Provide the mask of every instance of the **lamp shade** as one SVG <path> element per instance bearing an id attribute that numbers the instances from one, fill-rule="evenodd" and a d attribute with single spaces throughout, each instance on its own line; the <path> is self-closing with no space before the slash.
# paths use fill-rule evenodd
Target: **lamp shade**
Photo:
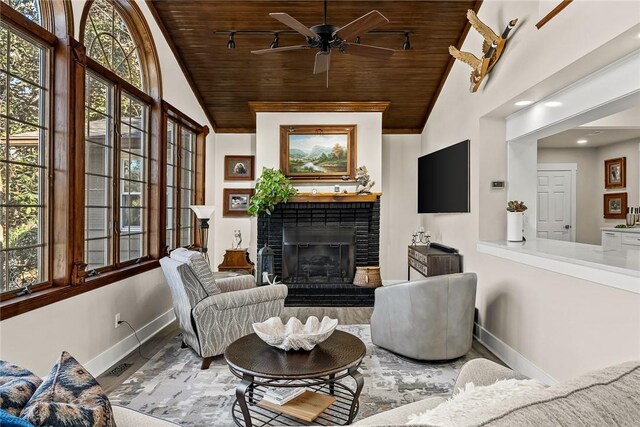
<path id="1" fill-rule="evenodd" d="M 215 206 L 211 205 L 190 205 L 190 208 L 195 214 L 198 219 L 209 219 L 215 210 Z"/>

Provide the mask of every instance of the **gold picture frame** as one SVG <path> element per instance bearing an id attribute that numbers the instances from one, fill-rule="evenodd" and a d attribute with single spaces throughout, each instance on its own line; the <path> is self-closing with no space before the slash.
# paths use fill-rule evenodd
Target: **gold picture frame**
<path id="1" fill-rule="evenodd" d="M 302 181 L 313 182 L 317 181 L 334 182 L 355 181 L 357 143 L 356 138 L 356 125 L 280 125 L 280 168 L 287 177 L 293 181 Z"/>

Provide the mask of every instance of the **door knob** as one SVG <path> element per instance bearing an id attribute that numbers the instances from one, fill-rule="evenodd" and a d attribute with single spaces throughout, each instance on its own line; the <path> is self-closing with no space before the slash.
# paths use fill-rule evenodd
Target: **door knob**
<path id="1" fill-rule="evenodd" d="M 564 225 L 564 228 L 568 230 L 569 229 L 571 228 L 571 225 Z"/>

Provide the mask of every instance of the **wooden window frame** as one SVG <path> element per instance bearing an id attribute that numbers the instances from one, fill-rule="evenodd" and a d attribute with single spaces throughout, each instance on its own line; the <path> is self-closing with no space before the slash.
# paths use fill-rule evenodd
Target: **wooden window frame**
<path id="1" fill-rule="evenodd" d="M 195 181 L 193 186 L 194 196 L 194 203 L 201 206 L 205 201 L 205 172 L 206 150 L 206 138 L 209 133 L 209 127 L 201 125 L 167 102 L 162 100 L 162 126 L 163 126 L 161 150 L 162 156 L 161 160 L 162 168 L 160 179 L 161 188 L 167 188 L 167 167 L 168 163 L 167 154 L 168 142 L 167 133 L 169 120 L 171 120 L 179 125 L 192 131 L 196 134 L 194 159 Z M 169 251 L 167 243 L 167 231 L 166 227 L 167 215 L 167 209 L 166 192 L 164 192 L 164 201 L 159 222 L 162 226 L 160 232 L 161 250 L 163 254 L 168 255 Z M 193 244 L 192 247 L 201 247 L 200 236 L 198 232 L 198 221 L 194 219 L 194 227 L 192 239 Z M 180 176 L 180 161 L 178 160 L 177 174 L 175 180 L 178 184 L 176 199 L 179 201 L 180 189 L 179 190 Z M 180 222 L 179 224 L 180 213 L 178 208 L 176 208 L 178 218 L 176 240 L 179 248 L 180 228 Z M 180 147 L 177 142 L 176 148 L 180 153 Z"/>
<path id="2" fill-rule="evenodd" d="M 87 67 L 99 71 L 104 68 L 93 59 L 87 57 L 82 43 L 73 39 L 73 17 L 70 2 L 48 2 L 41 2 L 43 24 L 51 28 L 52 32 L 33 22 L 6 4 L 0 1 L 0 13 L 9 24 L 52 47 L 50 64 L 53 81 L 49 98 L 51 111 L 50 116 L 50 193 L 52 197 L 49 221 L 51 231 L 50 270 L 49 283 L 34 286 L 32 295 L 17 296 L 14 291 L 0 295 L 0 321 L 95 289 L 159 267 L 158 260 L 164 253 L 160 238 L 165 226 L 150 222 L 149 260 L 132 265 L 127 265 L 99 276 L 86 279 L 83 266 L 84 242 L 84 107 L 85 71 Z M 138 46 L 141 66 L 146 73 L 147 94 L 117 76 L 112 76 L 126 91 L 148 103 L 150 107 L 149 139 L 150 143 L 149 151 L 151 176 L 161 176 L 163 169 L 159 156 L 163 145 L 162 129 L 161 78 L 159 60 L 150 30 L 142 12 L 133 1 L 112 0 L 127 23 Z M 161 196 L 160 183 L 153 179 L 149 193 L 149 216 L 154 217 L 162 215 L 167 205 Z M 85 22 L 92 0 L 87 0 L 81 23 Z M 201 173 L 204 186 L 204 162 Z"/>

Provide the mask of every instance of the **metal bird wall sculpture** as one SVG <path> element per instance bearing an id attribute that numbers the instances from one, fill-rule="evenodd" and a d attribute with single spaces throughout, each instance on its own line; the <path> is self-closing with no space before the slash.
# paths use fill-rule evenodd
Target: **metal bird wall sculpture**
<path id="1" fill-rule="evenodd" d="M 505 47 L 508 35 L 518 22 L 518 19 L 514 19 L 509 22 L 503 33 L 499 36 L 488 26 L 483 23 L 477 16 L 473 10 L 468 10 L 467 15 L 467 19 L 472 26 L 484 39 L 481 58 L 476 57 L 473 53 L 460 51 L 454 46 L 449 46 L 449 53 L 456 59 L 468 64 L 472 69 L 470 77 L 471 84 L 470 89 L 471 92 L 476 92 L 485 77 L 493 68 L 500 58 Z"/>

